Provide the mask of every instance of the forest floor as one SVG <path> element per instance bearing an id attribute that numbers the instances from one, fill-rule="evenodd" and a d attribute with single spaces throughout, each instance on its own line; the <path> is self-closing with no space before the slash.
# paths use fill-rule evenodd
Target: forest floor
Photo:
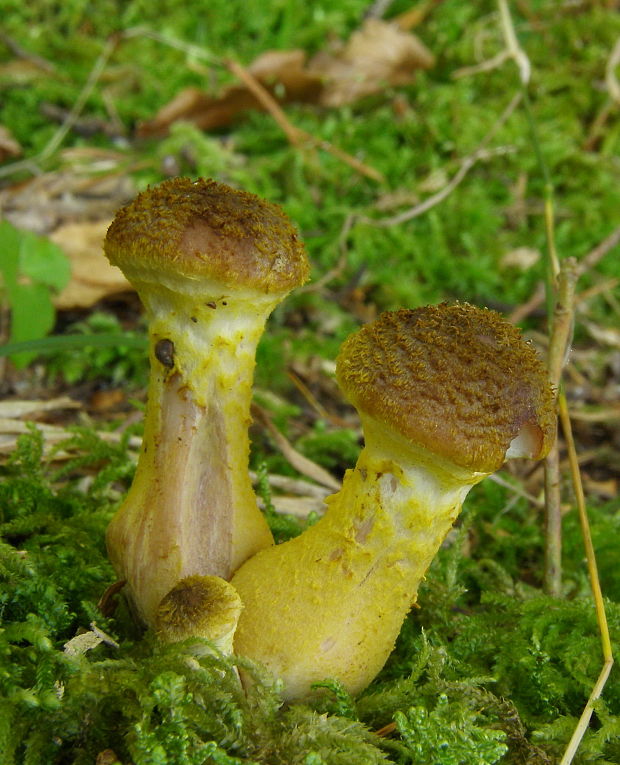
<path id="1" fill-rule="evenodd" d="M 300 230 L 311 264 L 311 279 L 275 311 L 257 351 L 250 470 L 278 540 L 294 536 L 315 520 L 362 448 L 360 421 L 334 383 L 335 358 L 345 337 L 384 311 L 455 300 L 495 309 L 519 326 L 544 358 L 549 352 L 553 253 L 578 277 L 569 307 L 571 344 L 562 375 L 613 643 L 620 628 L 620 505 L 617 494 L 620 477 L 620 16 L 615 2 L 509 2 L 511 21 L 501 15 L 506 4 L 445 2 L 212 2 L 193 12 L 175 0 L 160 4 L 40 0 L 34 7 L 4 0 L 0 61 L 0 494 L 0 765 L 19 763 L 377 763 L 558 763 L 604 663 L 564 434 L 558 440 L 563 556 L 561 591 L 552 597 L 545 586 L 544 466 L 530 463 L 505 468 L 470 492 L 462 517 L 435 560 L 388 664 L 370 688 L 354 700 L 334 681 L 312 704 L 283 706 L 277 684 L 259 669 L 249 699 L 239 692 L 232 658 L 189 654 L 142 636 L 123 606 L 102 612 L 100 599 L 115 577 L 105 553 L 104 530 L 131 482 L 140 446 L 148 369 L 145 320 L 136 293 L 102 255 L 102 239 L 117 209 L 145 188 L 177 175 L 214 178 L 280 204 Z M 620 684 L 613 670 L 574 762 L 620 763 Z"/>

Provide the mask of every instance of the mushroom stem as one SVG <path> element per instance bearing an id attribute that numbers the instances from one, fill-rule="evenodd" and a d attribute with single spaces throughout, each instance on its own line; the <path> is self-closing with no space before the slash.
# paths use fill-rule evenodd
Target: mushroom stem
<path id="1" fill-rule="evenodd" d="M 235 639 L 235 651 L 267 664 L 276 676 L 285 679 L 284 697 L 291 700 L 308 694 L 313 683 L 335 676 L 352 694 L 361 691 L 382 668 L 393 647 L 405 616 L 415 602 L 419 584 L 459 512 L 470 488 L 487 475 L 448 465 L 437 466 L 421 449 L 414 459 L 404 460 L 399 445 L 387 444 L 384 436 L 373 444 L 372 423 L 364 421 L 367 444 L 353 469 L 346 472 L 341 490 L 327 499 L 327 513 L 301 536 L 282 545 L 258 553 L 239 570 L 232 580 L 245 605 Z"/>
<path id="2" fill-rule="evenodd" d="M 107 539 L 112 564 L 127 578 L 133 603 L 137 603 L 140 617 L 149 625 L 159 601 L 180 579 L 195 574 L 211 574 L 227 579 L 251 555 L 272 543 L 271 533 L 258 507 L 248 472 L 250 408 L 255 352 L 267 318 L 279 300 L 247 289 L 247 294 L 225 297 L 225 288 L 216 284 L 207 292 L 203 283 L 199 294 L 182 296 L 156 284 L 136 285 L 149 319 L 151 370 L 142 450 L 134 481 L 123 504 L 108 528 Z"/>

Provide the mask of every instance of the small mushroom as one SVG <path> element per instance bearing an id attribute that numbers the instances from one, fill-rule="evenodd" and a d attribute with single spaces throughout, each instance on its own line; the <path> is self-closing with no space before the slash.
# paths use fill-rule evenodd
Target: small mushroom
<path id="1" fill-rule="evenodd" d="M 218 650 L 227 655 L 232 654 L 234 634 L 242 608 L 241 598 L 231 584 L 217 576 L 206 576 L 194 575 L 181 579 L 162 600 L 157 609 L 155 617 L 155 630 L 159 638 L 164 642 L 173 643 L 182 641 L 192 637 L 201 637 L 210 640 Z"/>
<path id="2" fill-rule="evenodd" d="M 309 695 L 312 684 L 330 677 L 338 679 L 352 694 L 360 691 L 376 676 L 391 652 L 405 616 L 416 599 L 419 583 L 457 516 L 469 489 L 512 457 L 543 458 L 555 437 L 554 401 L 544 365 L 518 331 L 496 313 L 463 304 L 434 306 L 385 314 L 346 340 L 336 361 L 339 386 L 360 414 L 366 441 L 355 468 L 346 472 L 341 491 L 327 499 L 327 511 L 320 521 L 293 540 L 258 553 L 237 571 L 232 581 L 244 604 L 235 638 L 235 652 L 266 664 L 284 683 L 285 698 L 294 699 Z"/>
<path id="3" fill-rule="evenodd" d="M 144 192 L 118 212 L 106 235 L 105 253 L 135 287 L 145 307 L 149 324 L 151 370 L 143 444 L 134 481 L 126 498 L 109 526 L 107 537 L 109 556 L 120 578 L 126 580 L 130 598 L 140 618 L 151 627 L 159 602 L 180 580 L 193 575 L 214 575 L 226 579 L 251 555 L 274 542 L 257 504 L 248 473 L 250 406 L 256 346 L 271 310 L 295 287 L 306 281 L 309 266 L 296 230 L 279 207 L 214 181 L 176 178 Z"/>

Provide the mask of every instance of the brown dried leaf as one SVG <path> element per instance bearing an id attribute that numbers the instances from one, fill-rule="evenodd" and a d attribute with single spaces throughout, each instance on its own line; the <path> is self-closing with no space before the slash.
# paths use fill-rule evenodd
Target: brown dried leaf
<path id="1" fill-rule="evenodd" d="M 100 174 L 101 168 L 97 162 L 90 171 L 84 168 L 63 170 L 40 175 L 25 181 L 0 189 L 0 215 L 19 228 L 46 235 L 62 224 L 86 219 L 95 220 L 113 216 L 117 209 L 136 194 L 132 179 L 125 173 Z"/>
<path id="2" fill-rule="evenodd" d="M 228 88 L 218 97 L 211 97 L 198 88 L 188 88 L 182 91 L 170 102 L 161 109 L 152 121 L 142 123 L 138 129 L 138 135 L 142 137 L 165 135 L 172 123 L 182 120 L 191 122 L 201 129 L 208 130 L 226 126 L 232 123 L 240 114 L 250 109 L 263 110 L 263 107 L 253 94 L 243 85 L 235 85 Z M 281 103 L 293 101 L 308 102 L 316 102 L 322 87 L 321 77 L 304 71 L 305 53 L 299 49 L 290 51 L 268 51 L 257 58 L 248 69 L 252 75 Z"/>
<path id="3" fill-rule="evenodd" d="M 72 275 L 69 284 L 53 301 L 58 309 L 81 308 L 89 307 L 104 297 L 132 289 L 120 270 L 110 265 L 103 253 L 102 243 L 111 220 L 66 224 L 58 228 L 50 235 L 50 239 L 60 246 L 69 258 L 71 263 Z"/>
<path id="4" fill-rule="evenodd" d="M 17 157 L 22 154 L 22 149 L 20 145 L 16 140 L 6 126 L 0 125 L 0 163 L 7 161 L 9 159 Z"/>
<path id="5" fill-rule="evenodd" d="M 416 36 L 403 30 L 399 26 L 377 19 L 367 19 L 361 28 L 354 33 L 346 44 L 334 52 L 321 52 L 310 61 L 308 69 L 325 77 L 325 86 L 321 95 L 320 103 L 325 106 L 336 107 L 352 103 L 359 99 L 381 91 L 387 86 L 402 86 L 411 83 L 416 69 L 432 67 L 435 58 Z"/>
<path id="6" fill-rule="evenodd" d="M 312 103 L 333 107 L 351 103 L 362 97 L 381 91 L 387 86 L 400 86 L 410 83 L 417 68 L 430 68 L 434 62 L 433 56 L 417 37 L 396 25 L 369 18 L 347 43 L 340 43 L 333 51 L 318 53 L 308 64 L 303 50 L 268 51 L 260 55 L 247 69 L 279 103 L 299 102 Z M 264 107 L 242 83 L 227 88 L 218 96 L 211 96 L 199 88 L 189 88 L 182 91 L 170 102 L 161 108 L 152 120 L 142 123 L 138 128 L 138 135 L 144 137 L 165 135 L 174 121 L 182 120 L 191 122 L 204 131 L 227 126 L 248 109 L 264 110 Z"/>

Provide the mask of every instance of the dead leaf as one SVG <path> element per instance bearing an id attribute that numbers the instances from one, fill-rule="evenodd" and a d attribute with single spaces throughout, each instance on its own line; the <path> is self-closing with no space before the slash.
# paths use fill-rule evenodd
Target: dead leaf
<path id="1" fill-rule="evenodd" d="M 125 402 L 126 398 L 125 391 L 121 389 L 116 388 L 112 389 L 106 389 L 96 390 L 91 396 L 89 402 L 89 406 L 92 411 L 100 413 L 106 412 L 119 406 Z"/>
<path id="2" fill-rule="evenodd" d="M 265 109 L 253 93 L 248 90 L 245 85 L 235 85 L 226 89 L 220 96 L 214 97 L 197 88 L 186 88 L 159 111 L 153 120 L 141 124 L 137 130 L 140 137 L 164 136 L 172 123 L 181 120 L 191 122 L 204 131 L 228 126 L 241 114 L 250 109 L 261 110 Z M 304 71 L 305 53 L 300 50 L 285 51 L 268 51 L 257 58 L 247 69 L 281 103 L 293 101 L 316 102 L 322 87 L 321 77 Z"/>
<path id="3" fill-rule="evenodd" d="M 63 645 L 64 653 L 71 656 L 75 656 L 82 655 L 95 648 L 102 643 L 104 643 L 115 648 L 119 648 L 119 644 L 109 635 L 97 627 L 95 623 L 91 621 L 90 630 L 76 635 Z"/>
<path id="4" fill-rule="evenodd" d="M 132 178 L 125 173 L 117 172 L 101 173 L 102 166 L 100 159 L 93 161 L 90 168 L 84 166 L 43 174 L 0 189 L 0 215 L 18 228 L 46 235 L 64 223 L 87 220 L 97 220 L 113 216 L 117 209 L 136 195 Z M 112 159 L 108 159 L 104 169 L 109 170 Z"/>
<path id="5" fill-rule="evenodd" d="M 19 156 L 22 154 L 22 149 L 20 145 L 16 140 L 6 126 L 0 125 L 0 163 Z"/>
<path id="6" fill-rule="evenodd" d="M 504 254 L 501 259 L 500 264 L 502 268 L 514 268 L 520 271 L 527 271 L 537 263 L 541 256 L 540 251 L 536 249 L 528 247 L 519 247 Z"/>
<path id="7" fill-rule="evenodd" d="M 361 28 L 354 33 L 346 44 L 334 52 L 321 52 L 310 61 L 309 70 L 324 75 L 325 84 L 320 101 L 323 106 L 337 107 L 355 102 L 360 99 L 381 91 L 386 87 L 402 86 L 411 83 L 416 69 L 432 67 L 435 58 L 416 36 L 403 30 L 399 26 L 377 19 L 367 19 Z"/>
<path id="8" fill-rule="evenodd" d="M 310 62 L 306 62 L 306 54 L 303 50 L 268 51 L 260 55 L 247 69 L 251 74 L 279 103 L 302 102 L 334 107 L 352 103 L 360 98 L 383 91 L 385 87 L 402 86 L 412 81 L 416 69 L 431 67 L 434 62 L 433 56 L 417 37 L 394 24 L 375 19 L 367 19 L 361 28 L 352 35 L 348 42 L 337 44 L 331 51 L 318 53 Z M 243 83 L 227 87 L 219 96 L 212 96 L 197 88 L 189 88 L 179 92 L 173 100 L 161 108 L 154 118 L 140 125 L 137 132 L 140 137 L 162 136 L 167 133 L 172 123 L 181 120 L 188 121 L 205 130 L 228 126 L 248 109 L 264 110 L 264 106 Z"/>
<path id="9" fill-rule="evenodd" d="M 94 222 L 71 223 L 58 227 L 49 238 L 61 247 L 70 260 L 72 273 L 70 282 L 64 290 L 55 298 L 54 303 L 57 309 L 82 308 L 90 307 L 104 297 L 133 289 L 118 268 L 111 266 L 103 254 L 103 241 L 111 220 Z"/>
<path id="10" fill-rule="evenodd" d="M 95 765 L 120 765 L 120 760 L 112 749 L 106 749 L 100 752 L 99 752 L 96 758 Z"/>

